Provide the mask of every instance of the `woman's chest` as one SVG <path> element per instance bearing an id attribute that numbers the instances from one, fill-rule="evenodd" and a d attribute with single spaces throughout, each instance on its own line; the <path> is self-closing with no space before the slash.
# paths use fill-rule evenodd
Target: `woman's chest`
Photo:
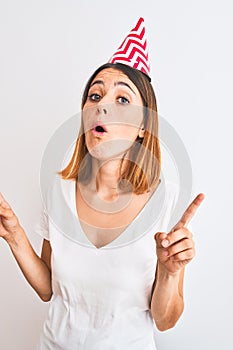
<path id="1" fill-rule="evenodd" d="M 106 206 L 105 203 L 100 204 L 94 199 L 88 202 L 84 201 L 81 197 L 77 195 L 76 206 L 77 213 L 83 232 L 92 243 L 98 248 L 105 246 L 121 235 L 137 216 L 141 211 L 145 205 L 148 199 L 148 195 L 133 197 L 128 201 L 123 198 L 122 201 Z"/>

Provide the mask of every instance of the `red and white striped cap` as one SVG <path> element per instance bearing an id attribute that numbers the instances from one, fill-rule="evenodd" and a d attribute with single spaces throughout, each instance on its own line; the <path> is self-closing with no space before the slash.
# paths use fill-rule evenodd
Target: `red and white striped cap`
<path id="1" fill-rule="evenodd" d="M 126 37 L 121 45 L 110 59 L 108 63 L 121 63 L 127 65 L 131 67 L 139 70 L 149 76 L 150 74 L 150 67 L 148 59 L 147 44 L 145 33 L 145 28 L 144 19 L 140 18 L 137 23 L 135 27 L 131 31 L 127 37 Z"/>

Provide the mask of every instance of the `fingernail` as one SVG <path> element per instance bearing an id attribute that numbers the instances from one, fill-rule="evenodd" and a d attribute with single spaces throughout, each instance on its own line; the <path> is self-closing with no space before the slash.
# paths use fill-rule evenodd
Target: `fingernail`
<path id="1" fill-rule="evenodd" d="M 165 239 L 165 241 L 164 239 L 161 243 L 163 247 L 167 247 L 169 245 L 169 241 Z"/>
<path id="2" fill-rule="evenodd" d="M 165 256 L 168 256 L 169 255 L 168 251 L 166 251 L 164 252 Z"/>

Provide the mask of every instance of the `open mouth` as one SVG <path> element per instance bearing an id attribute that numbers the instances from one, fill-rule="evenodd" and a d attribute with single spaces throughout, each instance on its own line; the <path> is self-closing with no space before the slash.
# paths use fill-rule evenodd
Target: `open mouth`
<path id="1" fill-rule="evenodd" d="M 95 127 L 95 131 L 99 132 L 103 133 L 101 132 L 106 132 L 106 130 L 101 126 L 99 125 Z"/>
<path id="2" fill-rule="evenodd" d="M 102 134 L 101 135 L 107 132 L 107 130 L 104 125 L 101 125 L 99 124 L 95 126 L 94 127 L 92 130 L 94 134 L 98 134 L 98 135 Z"/>

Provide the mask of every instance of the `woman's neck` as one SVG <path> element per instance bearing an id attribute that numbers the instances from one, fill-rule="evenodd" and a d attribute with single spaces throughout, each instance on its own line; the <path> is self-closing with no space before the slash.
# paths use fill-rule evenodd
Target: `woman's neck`
<path id="1" fill-rule="evenodd" d="M 91 180 L 88 186 L 90 186 L 89 188 L 94 191 L 102 198 L 106 200 L 117 200 L 120 191 L 118 186 L 119 178 L 119 171 L 121 164 L 122 159 L 113 159 L 106 161 L 101 161 L 96 159 L 92 159 L 92 171 Z"/>

